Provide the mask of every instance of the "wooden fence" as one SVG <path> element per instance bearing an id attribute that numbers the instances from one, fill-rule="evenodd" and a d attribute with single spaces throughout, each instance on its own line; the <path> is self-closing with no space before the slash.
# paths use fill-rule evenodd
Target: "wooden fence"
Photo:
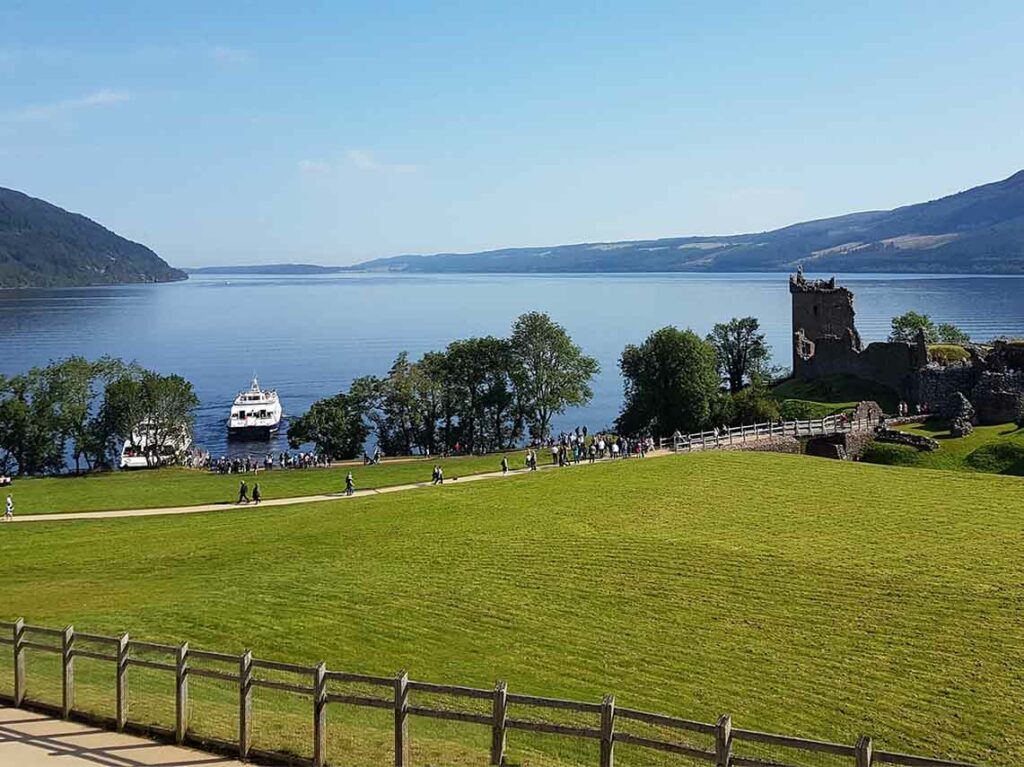
<path id="1" fill-rule="evenodd" d="M 852 420 L 841 416 L 829 416 L 825 418 L 801 421 L 768 422 L 742 426 L 716 431 L 704 431 L 685 435 L 679 434 L 660 439 L 660 447 L 677 452 L 714 449 L 752 442 L 767 441 L 780 437 L 811 437 L 872 430 L 879 425 L 878 421 L 867 419 Z"/>
<path id="2" fill-rule="evenodd" d="M 54 710 L 64 718 L 87 715 L 75 709 L 75 659 L 80 658 L 111 663 L 115 717 L 102 723 L 120 731 L 140 726 L 128 720 L 128 677 L 130 668 L 145 668 L 174 675 L 175 728 L 161 733 L 179 744 L 214 745 L 241 758 L 295 762 L 295 757 L 252 749 L 253 689 L 268 688 L 308 698 L 313 726 L 310 756 L 301 761 L 320 767 L 326 763 L 327 707 L 332 706 L 367 707 L 391 711 L 394 719 L 394 766 L 409 766 L 410 718 L 432 718 L 490 729 L 490 765 L 505 765 L 506 744 L 510 731 L 523 731 L 599 741 L 599 767 L 613 767 L 616 746 L 626 746 L 681 756 L 689 764 L 696 760 L 722 767 L 801 767 L 797 764 L 739 753 L 741 743 L 755 743 L 784 749 L 798 760 L 800 753 L 826 753 L 847 759 L 850 767 L 890 764 L 911 767 L 975 767 L 963 763 L 875 750 L 870 737 L 861 737 L 853 746 L 734 728 L 730 716 L 722 716 L 714 725 L 616 706 L 612 695 L 599 702 L 583 702 L 510 693 L 504 681 L 489 689 L 414 681 L 404 672 L 386 677 L 327 670 L 325 663 L 309 666 L 256 659 L 249 650 L 240 655 L 194 649 L 186 643 L 174 645 L 77 632 L 70 626 L 60 629 L 29 625 L 22 620 L 0 623 L 0 631 L 11 632 L 0 643 L 13 647 L 14 691 L 8 699 L 14 706 Z M 238 737 L 230 742 L 197 738 L 188 730 L 190 678 L 208 678 L 238 686 Z M 61 703 L 26 699 L 26 651 L 61 656 Z M 488 713 L 414 705 L 417 691 L 454 700 L 486 702 Z M 553 710 L 587 715 L 594 720 L 591 726 L 551 722 Z M 381 690 L 379 695 L 355 695 L 332 691 L 332 683 L 347 682 Z M 628 731 L 629 723 L 641 723 L 659 728 L 656 737 Z M 268 671 L 294 679 L 290 683 L 266 678 Z M 522 716 L 537 711 L 549 712 L 547 719 Z M 193 662 L 220 665 L 222 670 L 195 666 Z"/>

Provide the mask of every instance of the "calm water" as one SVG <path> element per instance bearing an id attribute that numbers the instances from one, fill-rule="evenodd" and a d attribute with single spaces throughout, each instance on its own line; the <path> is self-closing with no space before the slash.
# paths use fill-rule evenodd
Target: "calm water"
<path id="1" fill-rule="evenodd" d="M 594 429 L 612 423 L 621 402 L 621 384 L 616 363 L 624 345 L 641 341 L 651 330 L 667 325 L 687 326 L 704 335 L 715 322 L 746 315 L 758 316 L 781 365 L 789 366 L 790 312 L 786 275 L 642 275 L 332 275 L 308 277 L 231 276 L 197 277 L 179 284 L 55 290 L 0 291 L 0 373 L 13 373 L 73 353 L 92 358 L 107 354 L 135 360 L 162 373 L 178 372 L 192 381 L 202 402 L 197 425 L 197 442 L 217 455 L 227 452 L 224 423 L 233 397 L 257 372 L 263 384 L 278 389 L 287 413 L 300 414 L 314 399 L 336 392 L 357 376 L 385 373 L 398 352 L 406 349 L 414 356 L 468 335 L 507 334 L 514 317 L 528 310 L 543 310 L 559 321 L 603 367 L 590 406 L 564 415 L 555 428 L 587 424 Z M 839 278 L 855 292 L 859 328 L 865 341 L 884 339 L 891 316 L 913 309 L 962 326 L 978 340 L 1004 334 L 1024 336 L 1024 278 L 857 275 Z M 231 445 L 230 451 L 260 453 L 266 445 Z"/>

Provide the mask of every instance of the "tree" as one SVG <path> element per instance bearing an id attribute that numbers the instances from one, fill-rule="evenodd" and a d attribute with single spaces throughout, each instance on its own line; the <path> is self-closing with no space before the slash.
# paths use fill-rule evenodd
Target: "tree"
<path id="1" fill-rule="evenodd" d="M 715 349 L 719 372 L 728 383 L 729 391 L 734 394 L 740 391 L 746 383 L 750 383 L 763 376 L 770 356 L 770 348 L 766 343 L 764 334 L 759 331 L 759 322 L 755 317 L 732 318 L 728 323 L 720 323 L 715 325 L 707 340 Z"/>
<path id="2" fill-rule="evenodd" d="M 177 375 L 164 376 L 154 372 L 133 367 L 121 373 L 106 386 L 102 405 L 93 425 L 94 439 L 104 445 L 108 456 L 116 455 L 118 443 L 125 443 L 139 450 L 144 450 L 149 465 L 157 465 L 175 452 L 184 438 L 191 435 L 194 417 L 193 412 L 200 403 L 190 382 Z"/>
<path id="3" fill-rule="evenodd" d="M 909 311 L 892 319 L 889 340 L 893 342 L 914 342 L 920 332 L 924 333 L 925 342 L 929 344 L 938 343 L 938 336 L 935 325 L 931 318 L 925 314 L 920 314 L 914 311 Z"/>
<path id="4" fill-rule="evenodd" d="M 312 443 L 318 452 L 334 459 L 348 459 L 358 457 L 371 430 L 364 417 L 370 404 L 358 389 L 354 393 L 342 393 L 314 402 L 307 412 L 289 423 L 288 432 L 289 445 L 295 450 L 305 443 Z"/>
<path id="5" fill-rule="evenodd" d="M 969 344 L 971 341 L 969 334 L 954 324 L 948 323 L 941 323 L 935 328 L 940 341 L 946 344 L 962 345 Z"/>
<path id="6" fill-rule="evenodd" d="M 970 336 L 956 325 L 949 323 L 935 324 L 929 315 L 909 311 L 892 319 L 889 341 L 915 342 L 919 332 L 924 332 L 924 339 L 927 344 L 945 343 L 950 344 L 965 344 L 970 342 Z"/>
<path id="7" fill-rule="evenodd" d="M 15 466 L 19 475 L 28 475 L 57 471 L 63 468 L 66 443 L 64 425 L 60 415 L 57 392 L 53 378 L 46 369 L 34 368 L 27 373 L 7 378 L 0 377 L 0 463 L 8 472 Z"/>
<path id="8" fill-rule="evenodd" d="M 680 330 L 674 327 L 666 327 L 652 333 L 640 346 L 629 345 L 623 350 L 619 365 L 625 381 L 625 404 L 616 423 L 618 430 L 627 434 L 646 432 L 666 436 L 676 431 L 689 432 L 708 426 L 717 400 L 720 396 L 720 382 L 715 348 L 691 330 Z"/>
<path id="9" fill-rule="evenodd" d="M 104 463 L 105 450 L 102 438 L 98 439 L 94 424 L 94 417 L 99 407 L 100 386 L 123 374 L 127 369 L 121 360 L 105 357 L 93 363 L 78 355 L 50 365 L 46 371 L 55 392 L 56 404 L 63 434 L 68 441 L 70 454 L 75 463 L 75 472 L 79 474 L 83 458 L 89 470 L 98 464 Z"/>
<path id="10" fill-rule="evenodd" d="M 552 416 L 564 412 L 567 407 L 584 405 L 593 397 L 591 382 L 600 369 L 596 360 L 584 354 L 562 326 L 552 321 L 548 314 L 532 312 L 520 316 L 514 322 L 510 341 L 513 364 L 512 380 L 517 390 L 519 404 L 533 437 L 542 439 L 549 436 Z"/>

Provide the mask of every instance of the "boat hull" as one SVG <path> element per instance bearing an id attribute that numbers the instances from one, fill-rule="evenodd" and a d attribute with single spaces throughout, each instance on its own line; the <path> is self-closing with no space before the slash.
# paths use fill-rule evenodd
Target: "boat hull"
<path id="1" fill-rule="evenodd" d="M 228 438 L 233 440 L 248 441 L 263 441 L 271 439 L 279 431 L 280 423 L 273 425 L 260 425 L 234 426 L 228 428 Z"/>

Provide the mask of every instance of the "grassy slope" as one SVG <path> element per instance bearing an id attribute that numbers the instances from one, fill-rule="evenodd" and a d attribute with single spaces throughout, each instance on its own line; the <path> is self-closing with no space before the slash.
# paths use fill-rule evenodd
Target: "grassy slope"
<path id="1" fill-rule="evenodd" d="M 130 628 L 140 638 L 192 641 L 192 646 L 237 651 L 251 646 L 258 657 L 328 662 L 328 667 L 377 673 L 407 668 L 414 678 L 489 686 L 506 677 L 514 691 L 595 699 L 612 690 L 620 704 L 712 721 L 723 712 L 732 713 L 738 726 L 853 742 L 861 731 L 873 734 L 878 746 L 1010 766 L 1024 762 L 1024 591 L 1024 483 L 1016 478 L 840 463 L 787 455 L 725 453 L 625 462 L 337 503 L 223 514 L 2 527 L 3 616 L 108 633 Z M 482 764 L 487 732 L 414 721 L 418 763 Z M 356 753 L 358 765 L 383 762 L 389 736 L 387 715 L 349 717 L 347 729 L 331 728 L 332 759 Z M 273 717 L 264 698 L 256 700 L 259 738 L 302 749 L 309 713 L 278 699 Z M 510 733 L 510 749 L 527 764 L 570 764 L 594 757 L 542 737 Z M 230 690 L 212 691 L 193 715 L 194 727 L 230 734 L 236 703 Z M 80 694 L 99 701 L 98 685 L 111 683 L 105 676 L 79 680 Z M 622 750 L 616 755 L 622 765 L 661 763 Z M 138 697 L 155 683 L 136 677 L 131 690 Z M 472 762 L 470 744 L 482 749 Z"/>
<path id="2" fill-rule="evenodd" d="M 976 427 L 972 434 L 963 438 L 953 438 L 949 436 L 948 426 L 944 422 L 934 420 L 921 424 L 910 424 L 899 428 L 910 433 L 918 434 L 938 440 L 941 446 L 939 450 L 928 452 L 920 452 L 910 447 L 898 445 L 877 444 L 870 449 L 863 459 L 869 462 L 912 467 L 1024 475 L 1024 429 L 1019 429 L 1013 424 Z"/>
<path id="3" fill-rule="evenodd" d="M 75 511 L 165 507 L 236 501 L 240 482 L 244 476 L 251 489 L 253 482 L 259 482 L 264 500 L 344 491 L 347 472 L 352 470 L 357 490 L 425 481 L 430 481 L 432 465 L 440 462 L 447 478 L 500 470 L 500 456 L 492 456 L 385 462 L 377 466 L 343 466 L 330 469 L 276 470 L 245 475 L 222 475 L 186 469 L 168 469 L 35 479 L 16 480 L 12 490 L 18 514 L 39 514 Z M 511 469 L 523 468 L 524 452 L 508 452 Z M 538 458 L 541 463 L 551 456 L 544 451 L 539 451 Z"/>
<path id="4" fill-rule="evenodd" d="M 874 400 L 887 412 L 896 412 L 896 394 L 887 387 L 852 376 L 837 375 L 824 377 L 811 381 L 805 381 L 790 379 L 773 388 L 772 395 L 780 401 L 793 400 L 807 403 L 813 409 L 813 417 L 818 418 L 853 408 L 862 400 Z"/>

